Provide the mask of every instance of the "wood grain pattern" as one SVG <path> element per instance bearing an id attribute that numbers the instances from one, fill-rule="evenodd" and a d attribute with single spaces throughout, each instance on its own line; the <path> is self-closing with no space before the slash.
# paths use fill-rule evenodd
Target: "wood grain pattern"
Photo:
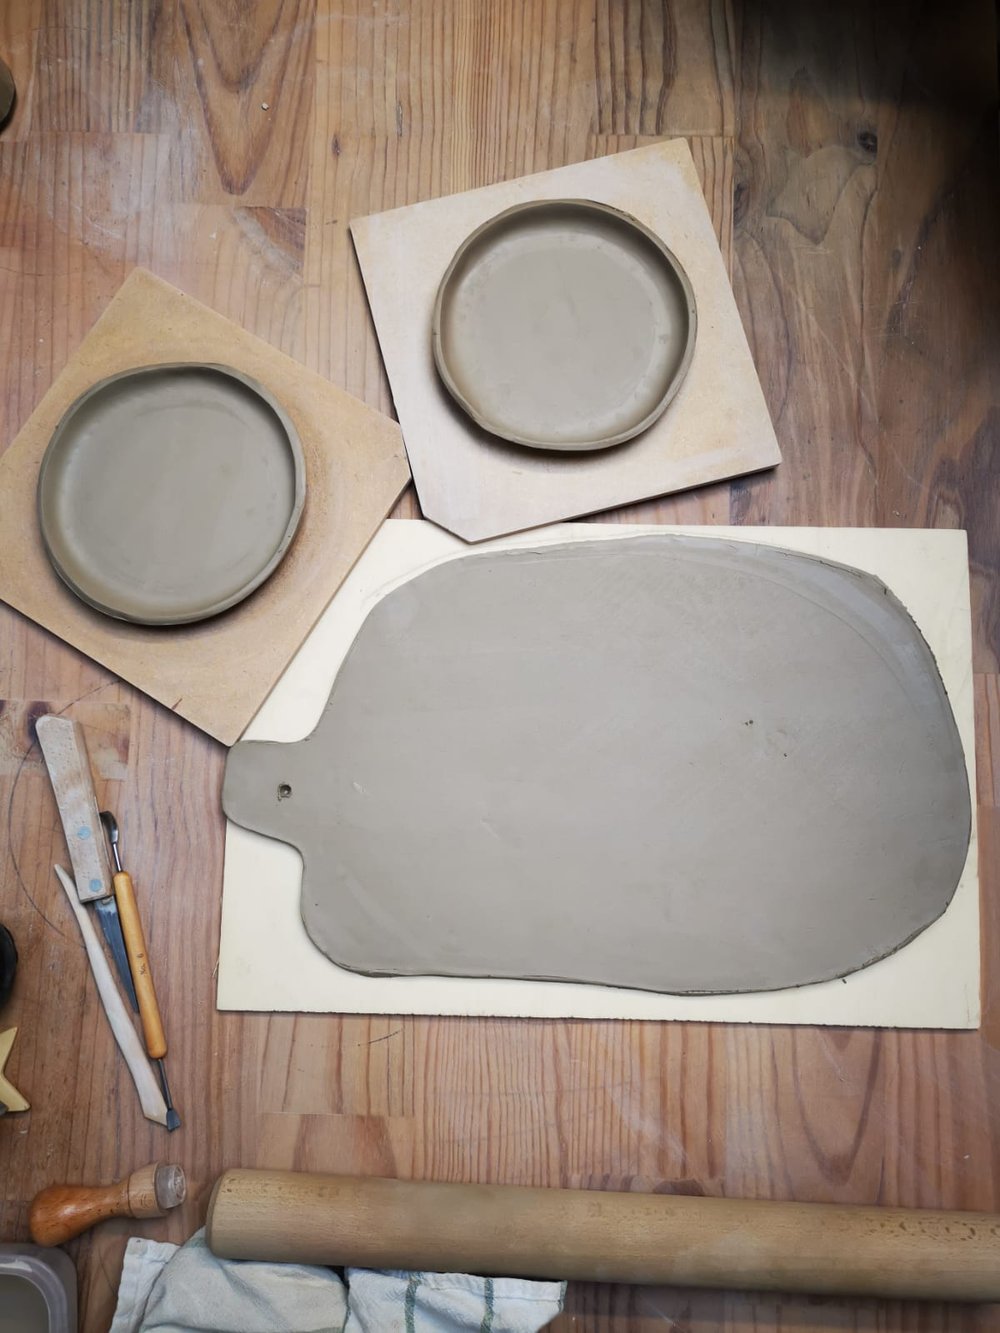
<path id="1" fill-rule="evenodd" d="M 8 1073 L 34 1104 L 28 1115 L 0 1120 L 0 1237 L 26 1239 L 28 1201 L 52 1181 L 109 1181 L 164 1153 L 164 1134 L 142 1120 L 50 870 L 63 842 L 29 726 L 38 713 L 65 710 L 102 738 L 93 751 L 99 798 L 117 812 L 137 882 L 171 1044 L 170 1083 L 185 1123 L 169 1142 L 190 1175 L 190 1201 L 162 1224 L 109 1223 L 75 1243 L 86 1333 L 107 1329 L 126 1234 L 185 1237 L 201 1218 L 207 1187 L 221 1167 L 237 1164 L 470 1180 L 977 1208 L 1000 1207 L 1000 933 L 1000 731 L 997 452 L 1000 365 L 995 10 L 989 2 L 820 6 L 714 0 L 442 0 L 268 0 L 255 8 L 207 0 L 23 0 L 0 6 L 0 50 L 18 81 L 19 105 L 0 138 L 0 440 L 7 445 L 131 266 L 140 262 L 380 408 L 391 406 L 347 233 L 349 217 L 678 133 L 690 136 L 718 231 L 733 238 L 733 282 L 786 461 L 773 475 L 635 507 L 617 519 L 966 525 L 974 562 L 986 1009 L 981 1032 L 946 1034 L 628 1024 L 241 1016 L 213 1010 L 222 859 L 221 747 L 0 606 L 0 809 L 6 853 L 0 865 L 0 916 L 17 936 L 23 967 L 2 1023 L 21 1026 Z M 1000 1327 L 999 1310 L 577 1286 L 555 1328 L 598 1333 L 668 1329 L 971 1333 Z"/>

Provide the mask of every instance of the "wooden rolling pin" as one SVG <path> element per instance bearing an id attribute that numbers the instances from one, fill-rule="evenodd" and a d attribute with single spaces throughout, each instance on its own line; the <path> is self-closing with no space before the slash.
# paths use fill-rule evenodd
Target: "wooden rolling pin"
<path id="1" fill-rule="evenodd" d="M 261 1170 L 229 1170 L 219 1178 L 209 1202 L 207 1244 L 218 1257 L 392 1269 L 467 1272 L 494 1275 L 956 1301 L 1000 1301 L 1000 1215 L 624 1193 L 426 1183 Z"/>
<path id="2" fill-rule="evenodd" d="M 126 1179 L 107 1186 L 86 1186 L 54 1185 L 40 1191 L 33 1200 L 29 1214 L 29 1230 L 35 1243 L 42 1246 L 61 1245 L 100 1222 L 117 1216 L 140 1219 L 161 1217 L 186 1198 L 186 1179 L 181 1166 L 159 1163 L 152 1163 L 131 1173 Z"/>

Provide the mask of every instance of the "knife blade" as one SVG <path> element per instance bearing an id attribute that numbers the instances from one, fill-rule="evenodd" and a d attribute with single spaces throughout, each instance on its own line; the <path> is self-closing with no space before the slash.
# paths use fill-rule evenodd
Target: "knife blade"
<path id="1" fill-rule="evenodd" d="M 113 890 L 109 856 L 99 815 L 83 730 L 73 719 L 46 714 L 37 720 L 36 733 L 54 793 L 69 853 L 77 894 L 82 903 L 93 905 L 124 990 L 133 1009 L 138 1013 L 138 1003 Z"/>

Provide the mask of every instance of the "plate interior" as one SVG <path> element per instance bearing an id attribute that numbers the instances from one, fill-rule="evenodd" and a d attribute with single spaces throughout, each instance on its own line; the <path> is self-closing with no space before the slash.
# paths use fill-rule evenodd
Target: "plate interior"
<path id="1" fill-rule="evenodd" d="M 620 211 L 590 201 L 540 201 L 506 211 L 473 233 L 456 254 L 439 291 L 434 330 L 435 357 L 445 386 L 474 420 L 495 434 L 517 443 L 558 450 L 603 448 L 631 438 L 656 420 L 679 387 L 693 350 L 696 321 L 693 292 L 677 261 L 653 234 Z"/>
<path id="2" fill-rule="evenodd" d="M 39 518 L 46 549 L 57 572 L 82 599 L 113 617 L 149 624 L 173 624 L 207 618 L 241 601 L 274 571 L 296 531 L 304 500 L 304 464 L 295 429 L 279 405 L 247 377 L 218 366 L 169 365 L 127 372 L 102 382 L 78 399 L 59 424 L 42 464 L 39 480 Z"/>

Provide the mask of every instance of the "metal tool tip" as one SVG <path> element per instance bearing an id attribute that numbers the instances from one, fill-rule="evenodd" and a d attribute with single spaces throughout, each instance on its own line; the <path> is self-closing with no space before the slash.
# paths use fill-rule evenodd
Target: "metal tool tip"
<path id="1" fill-rule="evenodd" d="M 167 1111 L 166 1127 L 168 1132 L 172 1132 L 181 1126 L 181 1120 L 179 1115 L 175 1109 L 171 1107 Z"/>
<path id="2" fill-rule="evenodd" d="M 117 844 L 119 837 L 118 825 L 114 816 L 111 811 L 100 811 L 100 817 L 101 821 L 105 828 L 108 838 L 112 845 Z"/>

